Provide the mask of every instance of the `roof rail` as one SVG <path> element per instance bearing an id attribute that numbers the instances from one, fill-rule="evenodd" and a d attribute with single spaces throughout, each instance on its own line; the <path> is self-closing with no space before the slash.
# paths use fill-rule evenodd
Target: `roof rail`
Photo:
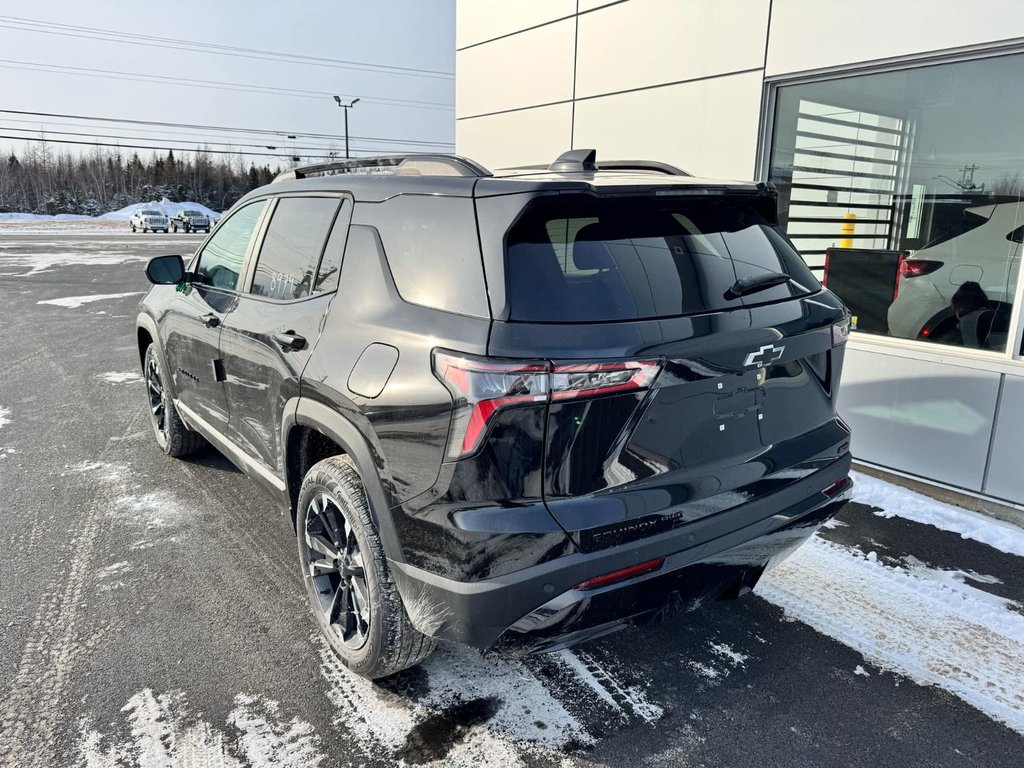
<path id="1" fill-rule="evenodd" d="M 578 172 L 606 170 L 620 170 L 651 171 L 669 175 L 692 176 L 690 173 L 670 164 L 657 161 L 637 160 L 612 160 L 597 162 L 595 149 L 580 149 L 569 151 L 562 154 L 550 165 L 529 165 L 512 167 L 504 170 L 546 170 L 556 172 Z"/>
<path id="2" fill-rule="evenodd" d="M 472 160 L 452 154 L 410 154 L 367 157 L 339 160 L 303 166 L 280 173 L 275 177 L 274 182 L 320 176 L 356 173 L 362 170 L 377 169 L 394 169 L 394 175 L 454 176 L 473 177 L 492 176 L 490 171 Z"/>
<path id="3" fill-rule="evenodd" d="M 670 175 L 693 176 L 690 173 L 673 165 L 657 161 L 637 160 L 612 160 L 608 161 L 602 161 L 599 166 L 601 170 L 634 170 L 653 171 Z"/>

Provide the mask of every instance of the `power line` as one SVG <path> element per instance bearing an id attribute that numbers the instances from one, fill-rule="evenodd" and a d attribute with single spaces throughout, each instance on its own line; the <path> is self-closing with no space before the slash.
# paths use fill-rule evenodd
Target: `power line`
<path id="1" fill-rule="evenodd" d="M 111 123 L 220 131 L 237 133 L 270 135 L 284 137 L 293 135 L 300 138 L 342 140 L 341 135 L 305 132 L 290 130 L 281 130 L 232 127 L 159 121 L 151 121 L 135 119 L 91 116 L 60 113 L 36 112 L 21 110 L 0 109 L 0 114 L 9 114 L 66 119 L 95 121 Z M 454 146 L 453 142 L 434 142 L 422 140 L 359 136 L 353 134 L 351 138 L 355 139 L 408 144 L 420 144 Z"/>
<path id="2" fill-rule="evenodd" d="M 204 42 L 160 37 L 81 26 L 42 21 L 12 16 L 0 16 L 0 27 L 14 30 L 130 44 L 190 51 L 245 58 L 286 62 L 395 75 L 444 79 L 452 79 L 454 74 L 446 71 L 363 62 L 224 45 Z"/>
<path id="3" fill-rule="evenodd" d="M 140 75 L 128 72 L 0 59 L 0 68 L 28 71 L 32 71 L 129 81 L 242 92 L 319 99 L 333 97 L 333 93 L 318 91 L 252 84 L 211 81 L 146 74 Z M 380 105 L 422 109 L 443 110 L 453 109 L 455 105 L 442 103 L 366 96 L 363 100 Z"/>
<path id="4" fill-rule="evenodd" d="M 44 128 L 22 128 L 0 125 L 0 130 L 34 134 L 75 136 L 95 139 L 99 138 L 134 141 L 151 141 L 167 143 L 182 140 L 177 138 L 163 138 L 151 135 L 145 136 L 128 136 L 108 134 L 56 130 Z M 296 150 L 329 151 L 331 147 L 323 145 L 309 146 L 304 145 L 270 146 L 263 144 L 250 144 L 228 141 L 211 140 L 205 137 L 197 137 L 192 140 L 197 144 L 209 144 L 232 147 L 266 149 L 278 149 L 282 152 Z M 43 141 L 47 139 L 36 136 L 23 137 L 27 141 Z"/>
<path id="5" fill-rule="evenodd" d="M 163 128 L 139 128 L 117 124 L 116 130 L 143 134 L 143 136 L 114 136 L 107 134 L 96 134 L 96 130 L 115 130 L 113 126 L 71 122 L 58 122 L 49 120 L 23 119 L 0 116 L 2 123 L 19 123 L 31 125 L 33 128 L 5 127 L 0 129 L 30 132 L 63 133 L 60 129 L 73 128 L 89 128 L 93 133 L 72 133 L 72 135 L 129 139 L 150 139 L 162 141 L 179 140 L 183 137 L 196 142 L 242 146 L 243 142 L 258 140 L 262 141 L 258 146 L 262 147 L 269 143 L 281 143 L 296 138 L 309 138 L 300 134 L 256 134 L 239 136 L 231 132 L 221 133 L 216 137 L 199 136 L 193 131 L 179 131 Z M 410 141 L 358 136 L 354 135 L 350 138 L 372 143 L 427 146 L 432 147 L 449 147 L 447 143 L 414 140 Z M 317 149 L 333 149 L 342 141 L 341 137 L 332 137 L 308 148 Z M 156 134 L 170 134 L 172 139 Z"/>
<path id="6" fill-rule="evenodd" d="M 310 133 L 306 131 L 288 131 L 265 128 L 232 128 L 220 125 L 201 125 L 193 123 L 171 123 L 155 120 L 133 120 L 129 118 L 103 118 L 92 115 L 72 115 L 54 112 L 30 112 L 26 110 L 0 110 L 1 115 L 28 115 L 36 117 L 76 120 L 88 120 L 106 123 L 121 123 L 129 125 L 153 125 L 165 128 L 191 128 L 210 131 L 229 131 L 233 133 L 256 133 L 275 136 L 296 136 L 300 138 L 321 138 L 342 140 L 342 136 L 332 133 Z M 379 136 L 357 136 L 353 133 L 351 138 L 366 139 L 376 139 L 398 143 L 413 144 L 456 145 L 451 141 L 427 141 L 420 139 L 394 138 L 386 138 Z"/>
<path id="7" fill-rule="evenodd" d="M 241 152 L 225 150 L 179 147 L 166 147 L 138 144 L 118 144 L 98 142 L 90 142 L 59 139 L 32 139 L 20 136 L 0 135 L 0 139 L 4 139 L 30 142 L 41 141 L 45 143 L 66 144 L 94 147 L 106 147 L 120 149 L 146 149 L 164 151 L 168 150 L 187 153 L 239 155 L 276 158 L 280 160 L 290 155 L 286 152 L 270 153 L 248 152 Z M 330 155 L 314 155 L 310 154 L 303 156 L 313 159 L 332 159 Z M 356 151 L 372 151 L 365 149 L 360 149 Z"/>

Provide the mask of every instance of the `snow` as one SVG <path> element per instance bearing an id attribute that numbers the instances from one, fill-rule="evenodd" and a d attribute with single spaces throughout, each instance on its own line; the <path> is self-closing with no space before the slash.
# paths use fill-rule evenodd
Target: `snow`
<path id="1" fill-rule="evenodd" d="M 734 666 L 744 666 L 749 657 L 737 652 L 728 645 L 724 643 L 710 643 L 710 648 L 714 653 L 730 662 Z"/>
<path id="2" fill-rule="evenodd" d="M 329 697 L 336 709 L 336 724 L 367 757 L 383 754 L 396 754 L 406 747 L 416 725 L 431 715 L 468 702 L 488 700 L 499 706 L 496 713 L 482 724 L 469 730 L 462 741 L 437 763 L 450 768 L 477 768 L 481 765 L 519 766 L 523 764 L 518 755 L 535 747 L 558 750 L 573 742 L 592 743 L 593 739 L 578 720 L 553 696 L 523 662 L 494 657 L 485 658 L 477 651 L 461 646 L 442 646 L 421 666 L 429 678 L 429 691 L 413 702 L 402 696 L 387 693 L 349 671 L 324 643 L 321 652 L 321 672 L 330 685 Z"/>
<path id="3" fill-rule="evenodd" d="M 606 664 L 599 663 L 593 655 L 584 650 L 561 650 L 555 657 L 570 670 L 586 685 L 615 710 L 626 717 L 632 714 L 649 723 L 658 722 L 664 715 L 664 709 L 650 701 L 642 689 L 621 682 Z"/>
<path id="4" fill-rule="evenodd" d="M 103 214 L 97 217 L 72 214 L 60 214 L 52 215 L 8 212 L 0 213 L 0 223 L 27 223 L 63 221 L 83 222 L 100 221 L 120 221 L 127 222 L 134 211 L 141 208 L 158 210 L 169 217 L 183 210 L 196 210 L 215 220 L 220 214 L 198 203 L 192 202 L 172 202 L 165 198 L 158 201 L 154 200 L 132 204 L 121 209 Z"/>
<path id="5" fill-rule="evenodd" d="M 866 671 L 862 665 L 857 665 L 854 670 L 854 674 L 858 676 L 871 677 L 870 673 Z"/>
<path id="6" fill-rule="evenodd" d="M 0 406 L 0 428 L 3 428 L 6 424 L 10 423 L 10 409 Z"/>
<path id="7" fill-rule="evenodd" d="M 44 305 L 52 305 L 70 308 L 78 308 L 85 304 L 103 300 L 107 300 L 121 298 L 136 295 L 141 295 L 142 292 L 126 292 L 128 293 L 108 294 L 97 294 L 85 296 L 67 297 L 62 298 L 38 301 L 37 304 Z"/>
<path id="8" fill-rule="evenodd" d="M 99 378 L 107 383 L 114 384 L 128 384 L 141 383 L 144 379 L 137 371 L 126 371 L 124 372 L 108 372 L 97 375 Z"/>
<path id="9" fill-rule="evenodd" d="M 959 508 L 870 476 L 854 472 L 854 501 L 879 508 L 875 514 L 887 518 L 896 516 L 959 534 L 962 538 L 975 540 L 1008 554 L 1024 557 L 1024 529 L 996 520 L 989 516 Z"/>
<path id="10" fill-rule="evenodd" d="M 814 536 L 792 556 L 763 577 L 755 592 L 783 609 L 786 614 L 862 653 L 875 666 L 907 676 L 921 685 L 937 685 L 1018 732 L 1024 733 L 1024 617 L 1018 604 L 969 586 L 958 573 L 916 565 L 912 568 L 888 566 L 857 551 Z"/>
<path id="11" fill-rule="evenodd" d="M 171 202 L 166 197 L 161 200 L 145 202 L 130 205 L 116 211 L 110 212 L 96 218 L 102 220 L 127 221 L 136 210 L 141 209 L 158 210 L 165 215 L 172 216 L 184 210 L 196 210 L 213 219 L 219 218 L 220 214 L 200 204 L 192 202 Z"/>
<path id="12" fill-rule="evenodd" d="M 145 768 L 163 768 L 171 766 L 202 766 L 209 768 L 318 768 L 326 759 L 311 725 L 294 718 L 285 722 L 276 703 L 239 693 L 223 729 L 192 717 L 183 693 L 175 692 L 157 695 L 147 689 L 132 696 L 122 710 L 131 733 L 127 739 L 104 746 L 103 736 L 87 724 L 83 724 L 79 741 L 79 750 L 86 768 L 112 768 L 130 764 Z"/>

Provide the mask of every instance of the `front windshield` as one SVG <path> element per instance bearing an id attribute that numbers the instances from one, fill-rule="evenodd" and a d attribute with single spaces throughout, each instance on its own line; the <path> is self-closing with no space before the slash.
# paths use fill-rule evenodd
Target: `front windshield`
<path id="1" fill-rule="evenodd" d="M 200 212 L 192 210 L 188 210 L 184 212 L 184 215 L 192 217 L 202 216 L 203 214 Z"/>
<path id="2" fill-rule="evenodd" d="M 154 210 L 144 210 L 141 212 L 143 216 L 144 215 L 154 216 L 158 216 L 163 215 L 159 212 Z"/>

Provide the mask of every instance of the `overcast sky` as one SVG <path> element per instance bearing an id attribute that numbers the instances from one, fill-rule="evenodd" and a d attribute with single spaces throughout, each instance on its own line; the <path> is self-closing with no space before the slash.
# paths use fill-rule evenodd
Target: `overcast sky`
<path id="1" fill-rule="evenodd" d="M 167 2 L 101 0 L 79 3 L 55 0 L 0 5 L 0 109 L 338 135 L 337 148 L 342 149 L 343 114 L 330 95 L 362 99 L 348 115 L 352 149 L 380 153 L 404 148 L 354 137 L 392 138 L 454 143 L 454 0 L 289 0 L 174 0 Z M 14 127 L 38 133 L 41 125 L 51 139 L 190 146 L 201 140 L 257 144 L 250 152 L 313 155 L 325 150 L 284 150 L 290 141 L 283 137 L 237 136 L 206 130 L 113 124 L 0 113 L 0 136 L 15 136 Z M 47 26 L 50 33 L 26 30 L 26 20 L 189 41 L 447 73 L 427 77 L 232 56 L 95 39 L 96 32 Z M 138 77 L 177 78 L 316 92 L 312 94 L 252 92 L 88 76 L 58 69 L 70 67 L 121 72 Z M 119 135 L 133 139 L 100 139 L 60 134 L 56 131 Z M 296 138 L 292 146 L 324 145 L 328 140 Z M 382 104 L 373 100 L 427 101 L 430 105 Z M 414 145 L 421 151 L 453 150 L 451 146 Z M 24 146 L 0 137 L 0 151 Z M 279 159 L 252 157 L 275 166 Z"/>

